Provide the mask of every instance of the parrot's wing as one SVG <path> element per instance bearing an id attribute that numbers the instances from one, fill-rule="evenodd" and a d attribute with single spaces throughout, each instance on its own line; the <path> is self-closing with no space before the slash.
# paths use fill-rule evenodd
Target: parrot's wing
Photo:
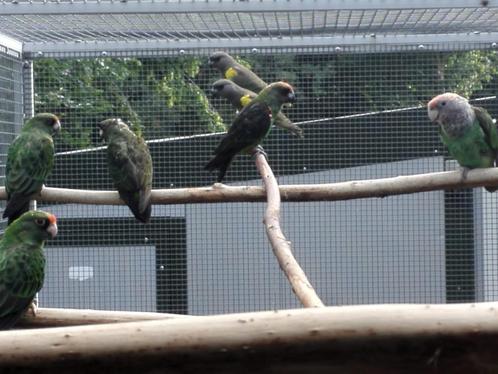
<path id="1" fill-rule="evenodd" d="M 288 130 L 289 131 L 293 134 L 301 138 L 303 138 L 303 131 L 300 127 L 295 124 L 287 117 L 281 112 L 279 112 L 276 117 L 274 121 L 275 125 Z"/>
<path id="2" fill-rule="evenodd" d="M 484 108 L 478 107 L 473 107 L 477 120 L 479 124 L 486 136 L 486 140 L 489 146 L 498 154 L 498 133 L 496 125 L 493 121 L 492 117 L 489 114 Z"/>
<path id="3" fill-rule="evenodd" d="M 119 189 L 123 188 L 130 191 L 138 190 L 140 185 L 140 172 L 134 163 L 130 155 L 128 144 L 124 141 L 117 141 L 108 145 L 109 167 L 117 188 Z"/>
<path id="4" fill-rule="evenodd" d="M 0 330 L 8 329 L 14 325 L 21 317 L 30 304 L 33 298 L 20 297 L 12 294 L 4 285 L 0 285 Z"/>
<path id="5" fill-rule="evenodd" d="M 150 217 L 151 205 L 150 201 L 152 184 L 152 162 L 148 148 L 143 139 L 132 135 L 129 137 L 113 142 L 108 146 L 109 166 L 111 174 L 122 199 L 126 202 L 136 217 L 143 222 L 147 222 Z"/>
<path id="6" fill-rule="evenodd" d="M 34 279 L 27 281 L 26 277 L 22 275 L 20 269 L 31 265 L 27 262 L 21 251 L 14 248 L 17 244 L 11 244 L 8 249 L 1 247 L 0 267 L 1 271 L 0 282 L 0 329 L 6 329 L 12 327 L 22 315 L 30 304 L 35 294 L 43 285 Z"/>
<path id="7" fill-rule="evenodd" d="M 28 195 L 38 192 L 43 184 L 45 179 L 52 170 L 54 154 L 54 146 L 51 137 L 44 137 L 40 139 L 33 139 L 31 136 L 18 138 L 11 146 L 12 151 L 9 149 L 6 174 L 8 190 L 14 193 Z"/>
<path id="8" fill-rule="evenodd" d="M 9 148 L 6 169 L 6 186 L 9 197 L 6 207 L 3 213 L 3 217 L 9 217 L 9 220 L 16 218 L 19 214 L 28 209 L 28 205 L 32 195 L 40 191 L 53 166 L 54 150 L 54 146 L 51 137 L 45 136 L 40 139 L 31 134 L 27 134 L 16 139 Z"/>
<path id="9" fill-rule="evenodd" d="M 216 154 L 227 152 L 239 152 L 250 146 L 255 145 L 261 138 L 265 136 L 269 129 L 271 124 L 271 110 L 269 106 L 260 102 L 253 102 L 242 109 L 238 116 L 236 117 L 227 134 L 222 140 L 214 152 Z"/>

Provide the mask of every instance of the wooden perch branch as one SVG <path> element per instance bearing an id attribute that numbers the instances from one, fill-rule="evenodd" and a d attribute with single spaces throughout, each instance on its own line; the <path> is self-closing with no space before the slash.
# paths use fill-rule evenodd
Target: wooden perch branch
<path id="1" fill-rule="evenodd" d="M 279 263 L 280 267 L 288 279 L 296 296 L 305 307 L 324 307 L 323 303 L 314 290 L 306 275 L 293 255 L 290 243 L 285 237 L 280 226 L 280 194 L 277 181 L 265 157 L 262 153 L 256 153 L 255 158 L 255 162 L 264 184 L 267 196 L 267 206 L 264 217 L 265 228 L 274 253 Z"/>
<path id="2" fill-rule="evenodd" d="M 0 366 L 39 366 L 64 363 L 108 362 L 126 366 L 130 364 L 143 364 L 155 357 L 163 368 L 176 359 L 184 365 L 195 363 L 199 357 L 226 362 L 244 358 L 253 361 L 258 358 L 293 360 L 307 358 L 316 353 L 336 365 L 359 365 L 358 356 L 367 361 L 363 364 L 372 366 L 372 358 L 380 366 L 384 360 L 406 361 L 412 368 L 426 368 L 438 349 L 443 349 L 443 358 L 451 357 L 461 359 L 464 354 L 470 355 L 467 359 L 479 361 L 483 357 L 496 364 L 498 360 L 496 353 L 498 333 L 498 303 L 424 305 L 402 304 L 315 308 L 208 316 L 87 326 L 7 331 L 0 332 Z"/>
<path id="3" fill-rule="evenodd" d="M 456 189 L 498 185 L 498 168 L 488 168 L 469 170 L 466 180 L 463 180 L 461 171 L 442 172 L 368 180 L 361 180 L 326 184 L 304 185 L 283 185 L 279 187 L 282 201 L 292 202 L 311 201 L 333 201 L 387 196 L 448 189 Z M 212 203 L 235 202 L 266 202 L 266 194 L 264 188 L 257 186 L 229 186 L 218 184 L 208 187 L 173 189 L 158 189 L 152 191 L 152 204 Z M 116 191 L 79 190 L 58 188 L 44 188 L 41 193 L 36 199 L 45 202 L 71 203 L 105 205 L 124 205 Z M 0 187 L 0 200 L 6 200 L 6 195 L 4 187 Z"/>
<path id="4" fill-rule="evenodd" d="M 31 313 L 27 312 L 15 327 L 27 328 L 50 327 L 70 326 L 108 323 L 127 322 L 151 320 L 179 318 L 192 318 L 191 316 L 174 314 L 158 313 L 134 312 L 113 311 L 93 310 L 65 309 L 47 308 L 38 308 L 36 316 L 33 316 Z"/>

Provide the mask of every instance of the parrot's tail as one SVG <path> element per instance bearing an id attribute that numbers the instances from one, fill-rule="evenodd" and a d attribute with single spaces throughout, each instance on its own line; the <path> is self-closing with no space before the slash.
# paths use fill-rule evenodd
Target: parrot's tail
<path id="1" fill-rule="evenodd" d="M 13 194 L 8 201 L 5 209 L 3 213 L 3 218 L 8 217 L 8 226 L 15 220 L 23 214 L 29 210 L 29 204 L 31 196 Z"/>
<path id="2" fill-rule="evenodd" d="M 217 183 L 221 183 L 232 160 L 235 155 L 234 153 L 219 153 L 208 162 L 204 167 L 206 170 L 211 171 L 218 169 Z"/>
<path id="3" fill-rule="evenodd" d="M 130 209 L 136 219 L 143 223 L 147 223 L 150 221 L 151 213 L 151 204 L 150 199 L 144 209 L 143 204 L 142 205 L 142 211 L 140 208 L 139 192 L 129 192 L 119 191 L 120 197 L 126 204 Z"/>

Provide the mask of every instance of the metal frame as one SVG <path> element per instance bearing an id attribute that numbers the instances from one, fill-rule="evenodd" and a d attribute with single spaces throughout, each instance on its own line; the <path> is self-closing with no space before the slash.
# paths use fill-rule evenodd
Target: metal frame
<path id="1" fill-rule="evenodd" d="M 0 51 L 10 55 L 14 55 L 15 57 L 19 57 L 21 54 L 23 49 L 23 45 L 21 41 L 15 39 L 3 34 L 4 33 L 0 33 Z"/>
<path id="2" fill-rule="evenodd" d="M 247 0 L 243 1 L 223 0 L 0 0 L 0 21 L 5 20 L 3 32 L 11 35 L 11 42 L 29 58 L 63 54 L 84 54 L 88 56 L 132 54 L 139 50 L 151 55 L 170 53 L 183 53 L 216 48 L 255 50 L 269 48 L 310 50 L 322 48 L 339 52 L 355 52 L 359 47 L 377 52 L 382 45 L 390 51 L 418 46 L 422 49 L 430 45 L 431 50 L 445 50 L 447 42 L 456 44 L 485 43 L 492 49 L 498 41 L 498 25 L 495 21 L 498 8 L 498 0 L 413 0 Z M 23 40 L 23 46 L 12 38 Z"/>
<path id="3" fill-rule="evenodd" d="M 481 0 L 441 0 L 437 2 L 430 0 L 418 0 L 414 1 L 406 0 L 380 0 L 376 1 L 368 0 L 249 0 L 242 1 L 222 0 L 195 0 L 185 1 L 179 0 L 173 1 L 167 0 L 159 1 L 147 0 L 143 1 L 137 0 L 108 1 L 102 0 L 89 1 L 77 0 L 66 1 L 62 0 L 56 1 L 24 1 L 20 0 L 12 1 L 0 0 L 0 14 L 7 15 L 48 14 L 100 14 L 153 13 L 157 12 L 168 13 L 194 13 L 217 12 L 263 12 L 337 10 L 408 9 L 462 8 L 474 8 L 483 6 Z M 494 7 L 498 5 L 498 0 L 487 0 L 487 7 Z"/>
<path id="4" fill-rule="evenodd" d="M 179 54 L 198 54 L 200 50 L 225 49 L 236 49 L 254 53 L 265 53 L 265 49 L 273 49 L 277 48 L 281 51 L 297 49 L 316 53 L 320 53 L 320 48 L 323 48 L 323 52 L 351 53 L 361 51 L 381 52 L 383 48 L 391 52 L 399 50 L 405 50 L 410 47 L 422 50 L 443 51 L 455 49 L 455 45 L 449 46 L 450 43 L 457 43 L 461 45 L 461 49 L 468 49 L 475 48 L 476 43 L 483 44 L 483 48 L 497 48 L 498 42 L 498 33 L 488 33 L 486 34 L 430 34 L 401 36 L 397 35 L 357 35 L 324 37 L 316 36 L 252 39 L 218 39 L 215 45 L 212 40 L 181 40 L 175 41 L 159 40 L 128 42 L 84 42 L 80 43 L 72 42 L 50 43 L 25 43 L 24 48 L 25 57 L 32 59 L 50 56 L 54 54 L 83 54 L 88 57 L 97 56 L 117 56 L 127 52 L 139 52 L 142 56 L 146 55 L 155 56 L 168 53 Z"/>

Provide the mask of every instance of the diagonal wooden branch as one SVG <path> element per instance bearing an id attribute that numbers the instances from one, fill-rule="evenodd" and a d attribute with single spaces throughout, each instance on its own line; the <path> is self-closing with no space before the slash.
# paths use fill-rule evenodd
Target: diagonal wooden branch
<path id="1" fill-rule="evenodd" d="M 470 188 L 484 186 L 498 186 L 498 168 L 471 169 L 464 180 L 461 171 L 440 172 L 378 179 L 350 181 L 345 182 L 322 184 L 296 185 L 285 185 L 279 186 L 282 201 L 292 202 L 311 201 L 337 201 L 363 198 L 382 197 L 448 189 Z M 232 202 L 266 202 L 266 195 L 264 189 L 259 186 L 228 186 L 221 184 L 216 184 L 208 187 L 171 189 L 160 189 L 152 190 L 152 204 L 192 204 Z M 103 205 L 124 205 L 116 191 L 81 190 L 58 188 L 44 188 L 39 196 L 34 197 L 39 201 L 50 202 Z M 6 200 L 5 187 L 0 187 L 0 200 Z"/>
<path id="2" fill-rule="evenodd" d="M 320 299 L 298 263 L 293 255 L 290 243 L 285 237 L 280 226 L 280 204 L 281 202 L 278 184 L 264 154 L 259 152 L 255 154 L 255 162 L 264 184 L 267 196 L 267 206 L 264 217 L 264 222 L 267 234 L 271 244 L 274 253 L 282 270 L 288 279 L 296 296 L 305 307 L 323 307 L 324 305 Z"/>

